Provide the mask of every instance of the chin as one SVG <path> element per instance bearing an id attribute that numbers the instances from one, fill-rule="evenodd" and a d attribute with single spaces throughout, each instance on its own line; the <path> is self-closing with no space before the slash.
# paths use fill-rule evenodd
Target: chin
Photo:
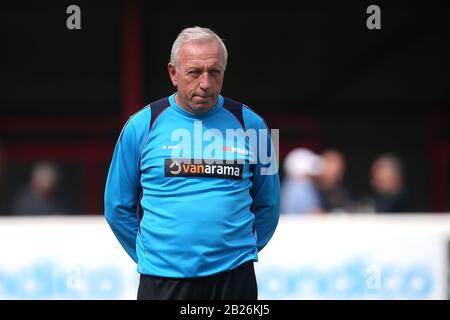
<path id="1" fill-rule="evenodd" d="M 193 102 L 191 99 L 191 105 L 195 108 L 206 108 L 214 106 L 214 101 L 213 99 L 203 100 L 198 101 L 200 100 L 195 101 L 195 98 Z"/>
<path id="2" fill-rule="evenodd" d="M 193 104 L 192 103 L 191 108 L 193 112 L 198 114 L 199 113 L 204 113 L 208 111 L 214 107 L 213 105 L 209 104 Z"/>

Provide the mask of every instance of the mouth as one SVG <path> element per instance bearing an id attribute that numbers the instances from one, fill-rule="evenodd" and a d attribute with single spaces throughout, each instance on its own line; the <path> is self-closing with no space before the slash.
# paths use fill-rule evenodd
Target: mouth
<path id="1" fill-rule="evenodd" d="M 206 100 L 206 99 L 210 99 L 212 97 L 208 96 L 194 95 L 193 98 L 198 98 Z"/>

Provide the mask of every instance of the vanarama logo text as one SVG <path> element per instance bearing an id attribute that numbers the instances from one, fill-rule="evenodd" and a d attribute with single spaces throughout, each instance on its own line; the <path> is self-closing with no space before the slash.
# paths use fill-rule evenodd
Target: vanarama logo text
<path id="1" fill-rule="evenodd" d="M 178 159 L 164 159 L 164 169 L 166 177 L 209 177 L 233 179 L 240 180 L 242 179 L 243 163 L 237 163 L 237 161 L 232 163 L 228 162 L 215 162 L 211 160 L 206 161 L 197 159 L 196 160 L 188 159 Z"/>

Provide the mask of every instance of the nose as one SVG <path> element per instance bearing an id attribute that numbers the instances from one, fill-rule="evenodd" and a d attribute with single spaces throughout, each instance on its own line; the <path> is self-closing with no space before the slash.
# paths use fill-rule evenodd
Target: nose
<path id="1" fill-rule="evenodd" d="M 203 72 L 203 73 L 200 80 L 200 88 L 204 91 L 206 91 L 211 88 L 212 83 L 208 72 Z"/>

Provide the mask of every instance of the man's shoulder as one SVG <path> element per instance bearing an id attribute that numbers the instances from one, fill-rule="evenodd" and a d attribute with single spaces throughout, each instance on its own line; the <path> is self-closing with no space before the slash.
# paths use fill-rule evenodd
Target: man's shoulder
<path id="1" fill-rule="evenodd" d="M 129 118 L 128 122 L 134 126 L 136 130 L 141 131 L 147 132 L 152 124 L 160 114 L 170 106 L 169 97 L 163 98 L 150 103 L 145 106 L 138 111 Z"/>
<path id="2" fill-rule="evenodd" d="M 255 111 L 250 107 L 249 106 L 244 104 L 243 107 L 243 115 L 244 119 L 248 125 L 249 127 L 256 128 L 266 128 L 268 127 L 264 119 L 260 114 Z"/>
<path id="3" fill-rule="evenodd" d="M 236 112 L 236 111 L 241 113 L 246 128 L 262 128 L 267 126 L 262 116 L 252 109 L 248 104 L 226 97 L 224 97 L 224 106 L 228 109 L 230 109 Z"/>
<path id="4" fill-rule="evenodd" d="M 150 104 L 148 104 L 132 115 L 130 117 L 127 124 L 132 124 L 136 129 L 141 128 L 148 126 L 148 121 L 149 123 L 151 113 Z"/>

